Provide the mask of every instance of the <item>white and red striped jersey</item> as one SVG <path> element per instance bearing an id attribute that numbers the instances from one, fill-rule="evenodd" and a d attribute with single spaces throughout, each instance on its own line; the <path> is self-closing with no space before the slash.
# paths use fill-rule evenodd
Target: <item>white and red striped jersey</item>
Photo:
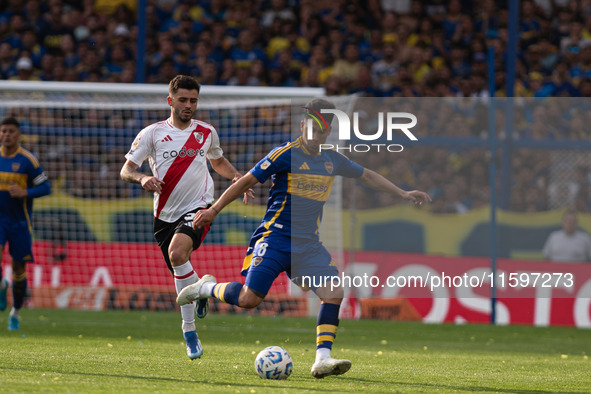
<path id="1" fill-rule="evenodd" d="M 161 193 L 154 193 L 154 216 L 166 222 L 174 222 L 187 212 L 200 207 L 205 207 L 213 201 L 213 181 L 208 170 L 207 159 L 217 159 L 223 157 L 223 152 L 220 146 L 218 134 L 213 126 L 198 120 L 191 120 L 190 126 L 183 130 L 174 127 L 168 118 L 168 120 L 152 124 L 141 131 L 136 137 L 126 158 L 139 166 L 147 159 L 154 176 L 164 181 Z"/>

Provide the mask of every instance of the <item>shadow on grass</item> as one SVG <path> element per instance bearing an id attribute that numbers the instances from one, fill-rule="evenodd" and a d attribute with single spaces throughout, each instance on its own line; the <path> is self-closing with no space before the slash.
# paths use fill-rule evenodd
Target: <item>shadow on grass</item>
<path id="1" fill-rule="evenodd" d="M 372 385 L 382 386 L 386 385 L 391 386 L 389 389 L 397 389 L 407 388 L 413 390 L 426 390 L 430 391 L 435 390 L 445 390 L 471 392 L 490 392 L 524 394 L 549 393 L 555 393 L 555 390 L 540 390 L 506 389 L 495 387 L 485 387 L 454 385 L 423 383 L 414 383 L 398 381 L 394 382 L 389 382 L 367 379 L 351 376 L 341 376 L 337 378 L 326 378 L 327 383 L 333 379 L 350 382 L 352 384 L 366 384 L 370 390 Z M 232 386 L 241 387 L 252 387 L 264 389 L 275 389 L 300 391 L 304 389 L 300 386 L 290 386 L 288 382 L 273 384 L 271 379 L 267 384 L 245 383 L 237 383 L 233 381 L 213 381 L 207 380 L 170 378 L 141 375 L 135 375 L 96 373 L 73 371 L 49 370 L 45 370 L 45 373 L 54 373 L 63 375 L 84 376 L 90 376 L 129 379 L 135 379 L 145 381 L 200 384 L 224 387 Z M 359 385 L 352 385 L 351 390 L 335 389 L 327 389 L 311 387 L 307 387 L 305 391 L 332 392 L 360 391 Z M 12 367 L 0 366 L 0 371 L 5 370 L 39 372 L 39 370 L 34 368 Z M 299 384 L 306 382 L 318 382 L 318 380 L 310 380 L 301 378 L 291 379 Z M 575 392 L 559 391 L 564 394 L 574 394 L 582 392 Z"/>
<path id="2" fill-rule="evenodd" d="M 54 373 L 63 375 L 84 376 L 91 376 L 110 378 L 135 379 L 143 381 L 165 382 L 176 383 L 186 383 L 228 387 L 228 386 L 247 387 L 254 387 L 267 389 L 292 390 L 300 392 L 304 389 L 300 386 L 291 386 L 284 384 L 271 384 L 272 380 L 268 380 L 269 384 L 258 384 L 254 383 L 244 384 L 234 382 L 212 381 L 206 380 L 188 379 L 168 378 L 151 376 L 137 375 L 111 374 L 72 371 L 50 370 L 44 370 L 44 373 Z M 0 371 L 5 370 L 39 372 L 39 369 L 31 368 L 0 366 Z M 306 388 L 305 391 L 332 392 L 343 392 L 343 389 L 328 389 Z M 304 379 L 294 379 L 294 381 L 299 383 L 304 381 Z M 356 389 L 346 390 L 347 391 L 356 391 Z"/>

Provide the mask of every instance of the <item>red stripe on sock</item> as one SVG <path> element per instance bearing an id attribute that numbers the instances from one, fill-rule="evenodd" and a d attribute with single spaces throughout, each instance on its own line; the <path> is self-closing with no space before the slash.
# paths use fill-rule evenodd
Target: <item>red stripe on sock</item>
<path id="1" fill-rule="evenodd" d="M 191 272 L 185 275 L 180 276 L 174 275 L 174 278 L 177 279 L 185 279 L 195 274 L 195 271 L 191 271 Z"/>

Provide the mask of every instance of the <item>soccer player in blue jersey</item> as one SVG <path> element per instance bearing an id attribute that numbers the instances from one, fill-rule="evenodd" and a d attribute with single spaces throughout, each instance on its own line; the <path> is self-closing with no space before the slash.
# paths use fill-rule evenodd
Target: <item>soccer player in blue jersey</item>
<path id="1" fill-rule="evenodd" d="M 4 247 L 8 242 L 10 254 L 12 258 L 12 283 L 13 305 L 9 317 L 8 330 L 20 330 L 20 310 L 23 305 L 27 289 L 26 262 L 33 262 L 32 245 L 32 223 L 31 223 L 33 199 L 50 194 L 50 184 L 38 161 L 34 155 L 21 147 L 19 141 L 21 134 L 19 122 L 15 118 L 7 117 L 0 124 L 0 262 L 1 264 Z M 0 268 L 0 310 L 6 309 L 6 294 L 8 286 L 8 281 L 2 277 L 2 272 Z"/>
<path id="2" fill-rule="evenodd" d="M 223 302 L 245 308 L 254 308 L 262 302 L 274 281 L 281 272 L 285 271 L 297 285 L 306 277 L 333 278 L 340 274 L 329 253 L 319 240 L 318 229 L 322 216 L 323 207 L 329 196 L 335 175 L 340 175 L 358 179 L 367 186 L 414 202 L 419 205 L 431 200 L 427 193 L 420 191 L 404 191 L 377 173 L 361 166 L 333 150 L 319 150 L 320 145 L 325 142 L 331 130 L 332 115 L 323 114 L 327 124 L 324 128 L 317 124 L 313 125 L 312 139 L 308 137 L 305 120 L 300 121 L 301 137 L 274 149 L 243 177 L 226 190 L 219 199 L 208 209 L 197 212 L 193 221 L 194 227 L 208 226 L 221 210 L 258 182 L 263 183 L 270 177 L 273 181 L 265 215 L 260 226 L 254 232 L 243 264 L 243 273 L 246 277 L 244 285 L 237 282 L 217 283 L 212 275 L 205 275 L 199 281 L 180 292 L 176 301 L 181 305 L 200 299 L 214 297 Z M 312 289 L 321 300 L 317 321 L 316 359 L 310 371 L 315 378 L 344 374 L 351 366 L 351 361 L 332 358 L 331 351 L 339 323 L 339 311 L 344 292 L 342 288 L 330 280 L 326 284 Z M 326 100 L 314 99 L 306 104 L 307 115 L 311 116 L 323 109 L 335 109 L 334 105 Z M 320 282 L 307 280 L 316 284 Z"/>

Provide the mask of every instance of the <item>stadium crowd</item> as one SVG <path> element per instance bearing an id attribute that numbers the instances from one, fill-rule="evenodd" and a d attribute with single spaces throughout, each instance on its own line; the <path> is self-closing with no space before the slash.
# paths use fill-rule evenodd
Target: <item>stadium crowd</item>
<path id="1" fill-rule="evenodd" d="M 508 10 L 492 0 L 477 2 L 457 0 L 406 1 L 376 0 L 361 1 L 259 0 L 213 0 L 198 2 L 186 0 L 147 0 L 146 73 L 148 83 L 166 83 L 176 74 L 194 75 L 202 84 L 268 86 L 324 86 L 330 94 L 362 93 L 373 96 L 411 96 L 430 97 L 487 95 L 486 47 L 496 48 L 497 95 L 503 95 L 504 55 L 507 45 Z M 32 0 L 26 1 L 0 0 L 0 77 L 8 80 L 135 82 L 138 34 L 136 0 Z M 520 15 L 516 96 L 590 96 L 591 90 L 591 4 L 584 0 L 560 1 L 522 0 Z"/>
<path id="2" fill-rule="evenodd" d="M 205 85 L 324 87 L 328 95 L 356 94 L 371 97 L 470 97 L 485 100 L 488 96 L 487 47 L 495 48 L 495 96 L 505 96 L 505 63 L 508 35 L 508 9 L 497 1 L 432 0 L 428 1 L 404 0 L 213 0 L 197 2 L 185 0 L 147 0 L 146 83 L 167 83 L 177 74 L 191 74 Z M 133 0 L 27 0 L 0 0 L 0 78 L 19 80 L 117 82 L 136 82 L 137 2 Z M 519 18 L 519 35 L 515 97 L 591 97 L 591 0 L 522 0 Z M 377 155 L 352 155 L 369 168 L 373 159 L 383 174 L 402 185 L 434 193 L 433 211 L 460 213 L 488 203 L 488 164 L 484 150 L 479 148 L 413 147 L 413 156 L 399 156 L 395 164 L 385 167 Z M 552 195 L 563 186 L 552 185 L 549 175 L 553 158 L 542 150 L 521 149 L 512 153 L 513 180 L 510 209 L 518 211 L 537 211 L 557 207 Z M 571 112 L 561 118 L 561 123 L 548 127 L 552 111 L 542 112 L 524 121 L 512 138 L 538 140 L 589 140 L 588 117 L 584 112 Z M 80 186 L 90 173 L 102 179 L 116 179 L 115 157 L 128 148 L 119 145 L 113 157 L 102 155 L 106 143 L 98 141 L 87 164 L 75 167 L 82 182 L 71 181 L 73 195 L 108 198 L 126 196 L 127 190 L 106 181 L 110 187 Z M 464 120 L 478 118 L 477 109 L 455 108 L 445 128 L 432 128 L 427 133 L 448 137 L 484 138 L 483 129 Z M 583 162 L 568 188 L 567 203 L 589 212 L 589 166 Z M 105 126 L 126 121 L 104 112 L 97 121 Z M 243 171 L 260 158 L 255 152 L 238 152 L 245 160 Z M 370 194 L 356 202 L 360 207 L 382 205 Z M 60 140 L 58 144 L 45 150 L 76 149 L 75 143 Z"/>

